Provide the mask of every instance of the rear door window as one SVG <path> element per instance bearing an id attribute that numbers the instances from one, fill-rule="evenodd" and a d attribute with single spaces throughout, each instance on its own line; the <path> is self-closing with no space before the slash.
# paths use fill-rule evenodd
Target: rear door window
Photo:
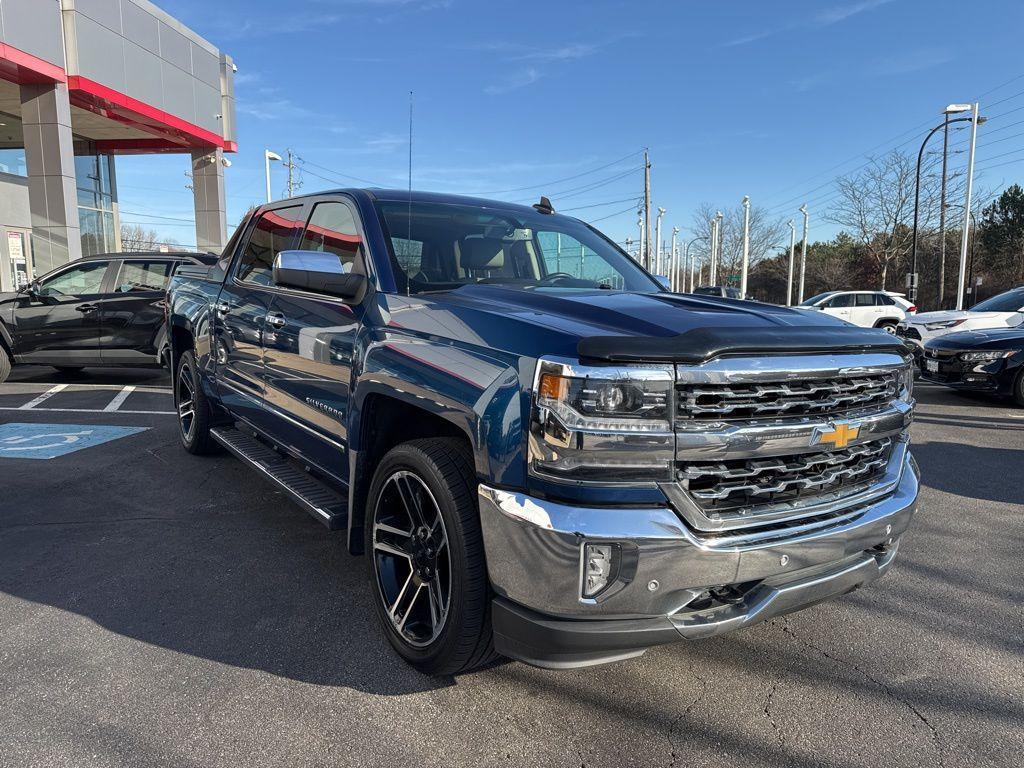
<path id="1" fill-rule="evenodd" d="M 835 297 L 828 302 L 827 306 L 834 309 L 839 308 L 848 308 L 853 306 L 854 302 L 854 294 L 844 294 Z"/>
<path id="2" fill-rule="evenodd" d="M 279 252 L 292 248 L 296 238 L 303 225 L 302 219 L 303 205 L 266 210 L 256 222 L 240 257 L 235 275 L 238 280 L 268 286 L 273 283 L 272 273 L 274 259 Z"/>
<path id="3" fill-rule="evenodd" d="M 147 261 L 126 261 L 122 263 L 114 289 L 116 293 L 148 292 L 165 290 L 173 270 L 173 262 L 165 260 L 151 260 Z"/>
<path id="4" fill-rule="evenodd" d="M 869 293 L 860 293 L 856 295 L 856 307 L 872 307 L 876 306 L 876 295 Z"/>

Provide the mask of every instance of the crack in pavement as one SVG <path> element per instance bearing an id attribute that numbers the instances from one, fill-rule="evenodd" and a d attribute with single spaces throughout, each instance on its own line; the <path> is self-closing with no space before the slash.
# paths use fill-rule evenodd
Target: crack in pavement
<path id="1" fill-rule="evenodd" d="M 675 766 L 678 758 L 676 751 L 676 745 L 673 735 L 680 721 L 690 713 L 703 699 L 709 688 L 709 683 L 708 679 L 699 674 L 696 667 L 691 660 L 689 664 L 691 676 L 699 682 L 700 688 L 691 702 L 678 714 L 671 721 L 666 732 L 666 739 L 669 745 L 671 758 L 668 768 Z"/>
<path id="2" fill-rule="evenodd" d="M 769 621 L 771 625 L 780 627 L 784 635 L 788 635 L 799 644 L 820 654 L 825 658 L 851 669 L 876 686 L 890 698 L 907 708 L 928 730 L 935 745 L 940 768 L 944 765 L 944 746 L 938 731 L 921 711 L 911 702 L 901 696 L 887 683 L 875 677 L 855 663 L 839 657 L 812 642 L 797 635 L 789 624 L 789 616 L 783 616 L 781 625 L 774 620 Z"/>
<path id="3" fill-rule="evenodd" d="M 777 723 L 771 710 L 772 700 L 779 686 L 779 680 L 774 680 L 767 695 L 762 709 L 765 716 L 774 730 L 779 742 L 779 747 L 786 748 L 785 737 L 782 730 Z"/>

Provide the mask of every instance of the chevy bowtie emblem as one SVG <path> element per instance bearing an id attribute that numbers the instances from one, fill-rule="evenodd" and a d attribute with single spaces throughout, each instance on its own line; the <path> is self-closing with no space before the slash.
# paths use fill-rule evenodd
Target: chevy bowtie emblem
<path id="1" fill-rule="evenodd" d="M 859 436 L 859 425 L 841 423 L 830 427 L 816 427 L 811 440 L 811 445 L 822 444 L 827 444 L 837 449 L 841 449 L 846 447 Z"/>

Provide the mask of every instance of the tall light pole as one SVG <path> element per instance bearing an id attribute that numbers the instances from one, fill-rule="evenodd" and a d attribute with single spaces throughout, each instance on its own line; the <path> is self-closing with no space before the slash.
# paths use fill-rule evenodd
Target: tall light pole
<path id="1" fill-rule="evenodd" d="M 712 285 L 717 285 L 718 269 L 721 263 L 724 240 L 724 214 L 719 210 L 716 215 L 718 223 L 716 230 L 717 236 L 715 267 L 715 279 L 711 280 Z"/>
<path id="2" fill-rule="evenodd" d="M 266 148 L 265 153 L 265 168 L 266 190 L 266 202 L 272 202 L 272 197 L 270 167 L 271 161 L 282 161 L 282 157 Z"/>
<path id="3" fill-rule="evenodd" d="M 641 207 L 637 212 L 637 223 L 639 231 L 638 262 L 641 266 L 645 266 L 644 253 L 644 225 L 643 210 Z"/>
<path id="4" fill-rule="evenodd" d="M 655 253 L 653 264 L 653 271 L 657 274 L 662 274 L 662 254 L 663 248 L 661 236 L 662 220 L 667 209 L 659 206 L 656 220 Z"/>
<path id="5" fill-rule="evenodd" d="M 787 223 L 791 231 L 788 268 L 787 288 L 786 299 L 786 306 L 792 306 L 792 298 L 794 271 L 794 266 L 796 227 L 794 221 L 791 220 Z"/>
<path id="6" fill-rule="evenodd" d="M 711 220 L 711 238 L 709 254 L 709 273 L 708 277 L 710 285 L 715 285 L 717 270 L 717 256 L 716 251 L 718 240 L 717 234 L 719 223 L 717 215 Z"/>
<path id="7" fill-rule="evenodd" d="M 802 303 L 804 299 L 807 245 L 809 226 L 809 212 L 806 204 L 803 204 L 799 210 L 803 215 L 803 233 L 801 249 L 801 256 L 799 276 L 798 303 Z"/>
<path id="8" fill-rule="evenodd" d="M 950 120 L 949 115 L 967 111 L 971 109 L 970 105 L 962 104 L 952 104 L 946 107 L 944 121 L 930 130 L 925 137 L 920 147 L 917 159 L 915 181 L 914 213 L 912 235 L 911 264 L 908 297 L 912 303 L 916 303 L 917 299 L 918 280 L 917 263 L 919 220 L 919 205 L 921 168 L 923 156 L 928 142 L 934 134 L 940 130 L 948 130 L 949 124 L 957 122 L 969 122 L 974 118 L 958 118 Z M 944 224 L 944 216 L 940 214 L 940 220 Z M 942 164 L 945 170 L 945 154 Z M 944 189 L 941 197 L 944 197 Z"/>
<path id="9" fill-rule="evenodd" d="M 967 182 L 965 198 L 965 208 L 957 291 L 957 311 L 962 310 L 964 302 L 964 288 L 971 220 L 970 221 L 974 166 L 977 134 L 977 130 L 979 122 L 979 102 L 973 103 L 971 135 L 967 172 Z"/>
<path id="10" fill-rule="evenodd" d="M 678 293 L 678 263 L 677 240 L 680 229 L 679 227 L 673 227 L 672 232 L 671 248 L 670 253 L 670 284 L 673 291 Z"/>
<path id="11" fill-rule="evenodd" d="M 687 292 L 685 282 L 687 273 L 689 276 L 689 288 L 691 292 L 696 288 L 695 280 L 696 274 L 696 258 L 690 255 L 693 244 L 702 240 L 708 240 L 707 236 L 697 236 L 686 243 L 684 247 L 684 281 L 683 292 Z"/>
<path id="12" fill-rule="evenodd" d="M 743 196 L 742 205 L 744 210 L 742 258 L 740 282 L 740 288 L 741 298 L 745 299 L 747 295 L 749 256 L 749 228 L 750 200 L 749 196 Z"/>

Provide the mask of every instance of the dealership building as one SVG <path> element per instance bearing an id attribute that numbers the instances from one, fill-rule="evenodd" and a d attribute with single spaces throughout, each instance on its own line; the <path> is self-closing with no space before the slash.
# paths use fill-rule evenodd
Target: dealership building
<path id="1" fill-rule="evenodd" d="M 195 208 L 196 241 L 200 250 L 220 250 L 227 239 L 223 155 L 237 150 L 232 59 L 147 0 L 0 0 L 0 290 L 11 290 L 57 266 L 88 254 L 121 250 L 115 156 L 125 154 L 181 153 L 183 171 L 191 173 Z"/>

